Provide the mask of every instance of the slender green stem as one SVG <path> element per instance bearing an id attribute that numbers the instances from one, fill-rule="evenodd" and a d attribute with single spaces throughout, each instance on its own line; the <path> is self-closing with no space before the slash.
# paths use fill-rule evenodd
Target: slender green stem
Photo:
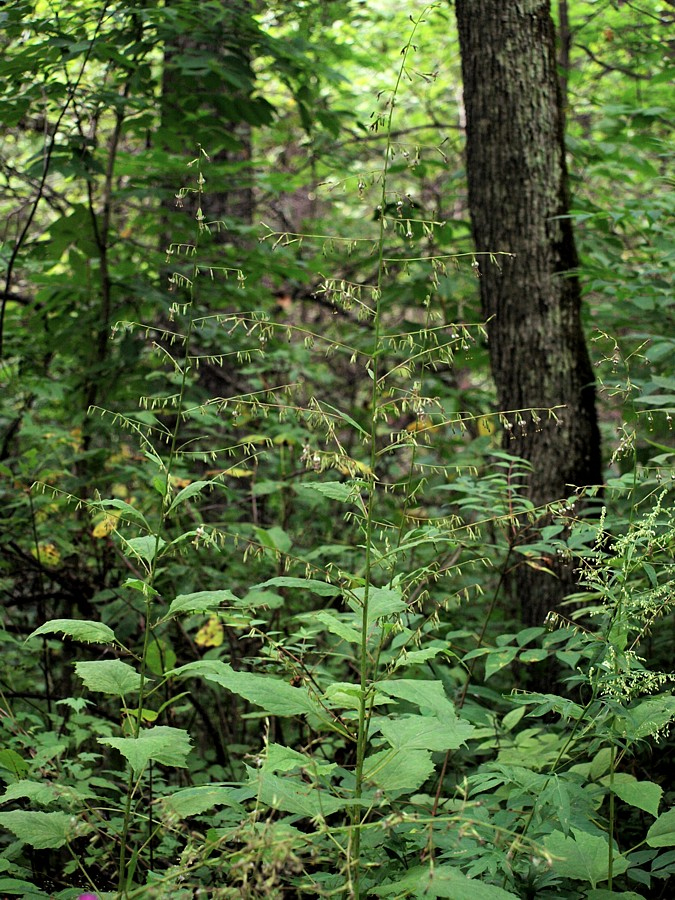
<path id="1" fill-rule="evenodd" d="M 179 432 L 184 406 L 190 368 L 190 342 L 194 325 L 195 284 L 198 275 L 197 252 L 199 248 L 199 235 L 203 226 L 199 220 L 199 230 L 194 246 L 195 261 L 193 265 L 189 299 L 186 307 L 188 311 L 183 358 L 180 366 L 181 378 L 176 407 L 176 415 L 166 462 L 163 466 L 164 481 L 162 505 L 156 530 L 154 551 L 146 580 L 147 589 L 145 593 L 145 625 L 141 657 L 138 707 L 133 722 L 133 737 L 138 739 L 142 725 L 146 692 L 148 652 L 153 634 L 152 610 L 157 565 L 169 504 L 171 489 L 171 475 L 178 448 Z M 132 800 L 135 789 L 134 784 L 135 773 L 130 767 L 120 843 L 118 890 L 119 896 L 126 896 L 129 887 L 127 883 L 128 875 L 127 847 L 132 817 Z M 201 146 L 197 160 L 198 176 L 197 198 L 200 214 L 202 205 Z M 149 827 L 152 831 L 152 819 Z"/>
<path id="2" fill-rule="evenodd" d="M 613 882 L 613 840 L 615 816 L 615 806 L 614 779 L 616 760 L 616 747 L 612 746 L 610 750 L 609 789 L 609 800 L 608 849 L 608 889 L 611 893 Z"/>
<path id="3" fill-rule="evenodd" d="M 361 640 L 358 652 L 360 680 L 354 798 L 351 814 L 349 869 L 348 877 L 352 896 L 357 900 L 361 897 L 360 878 L 360 858 L 361 800 L 363 792 L 364 766 L 368 742 L 371 703 L 370 686 L 375 673 L 370 671 L 368 646 L 369 606 L 374 559 L 373 548 L 377 494 L 376 483 L 378 404 L 381 389 L 379 372 L 382 330 L 382 289 L 386 270 L 385 253 L 385 234 L 388 178 L 392 145 L 392 124 L 395 105 L 415 34 L 426 13 L 432 7 L 427 7 L 413 25 L 409 38 L 402 52 L 402 58 L 397 77 L 388 105 L 386 124 L 386 142 L 381 183 L 377 270 L 376 284 L 373 293 L 374 300 L 372 349 L 367 370 L 372 383 L 370 402 L 370 476 L 368 484 L 366 510 L 364 585 L 361 622 Z"/>

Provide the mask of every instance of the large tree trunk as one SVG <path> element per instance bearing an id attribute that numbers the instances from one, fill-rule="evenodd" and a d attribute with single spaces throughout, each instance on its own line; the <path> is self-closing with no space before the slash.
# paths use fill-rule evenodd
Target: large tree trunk
<path id="1" fill-rule="evenodd" d="M 462 64 L 467 127 L 466 155 L 471 215 L 476 251 L 509 251 L 514 257 L 498 257 L 498 264 L 479 256 L 483 313 L 487 319 L 492 370 L 501 410 L 539 410 L 538 417 L 523 412 L 524 426 L 517 415 L 510 415 L 504 446 L 532 464 L 526 492 L 537 507 L 569 495 L 573 488 L 601 483 L 600 441 L 596 415 L 594 379 L 580 321 L 580 285 L 576 274 L 577 258 L 569 210 L 560 89 L 556 68 L 555 35 L 548 0 L 456 0 Z M 520 565 L 515 577 L 523 622 L 541 625 L 546 614 L 575 586 L 572 567 L 549 561 L 557 572 L 555 578 L 530 565 Z M 554 419 L 541 410 L 561 406 Z"/>

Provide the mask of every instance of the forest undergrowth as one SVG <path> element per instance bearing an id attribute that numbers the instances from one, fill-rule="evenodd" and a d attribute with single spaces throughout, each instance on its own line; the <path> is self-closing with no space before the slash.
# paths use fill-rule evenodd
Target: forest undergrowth
<path id="1" fill-rule="evenodd" d="M 675 539 L 672 451 L 648 430 L 667 410 L 641 403 L 632 372 L 643 360 L 641 347 L 626 352 L 607 331 L 594 333 L 598 380 L 621 417 L 620 438 L 602 491 L 577 492 L 535 509 L 523 493 L 528 466 L 499 445 L 503 426 L 534 430 L 559 409 L 462 409 L 456 374 L 485 342 L 485 322 L 448 321 L 442 301 L 458 271 L 476 269 L 477 253 L 438 253 L 434 238 L 443 223 L 424 218 L 395 180 L 425 149 L 408 152 L 393 137 L 398 98 L 418 75 L 412 62 L 424 14 L 411 27 L 395 84 L 380 96 L 374 127 L 387 135 L 380 169 L 343 183 L 363 203 L 363 229 L 356 235 L 293 233 L 266 228 L 260 239 L 291 265 L 309 254 L 325 269 L 314 312 L 280 304 L 272 313 L 261 308 L 245 264 L 223 263 L 220 224 L 209 217 L 210 157 L 200 146 L 176 199 L 193 222 L 193 241 L 168 244 L 168 288 L 152 322 L 121 321 L 111 340 L 136 343 L 146 394 L 124 407 L 92 406 L 88 436 L 62 430 L 54 456 L 85 439 L 80 471 L 39 481 L 20 493 L 30 537 L 14 536 L 36 562 L 34 619 L 21 595 L 4 609 L 2 694 L 0 895 L 73 899 L 88 891 L 101 898 L 448 897 L 454 900 L 666 898 L 675 868 L 675 824 L 668 761 L 675 702 L 671 694 Z M 580 571 L 580 592 L 537 627 L 520 628 L 511 577 L 517 565 L 546 570 L 560 557 Z M 92 597 L 69 592 L 69 560 L 82 556 L 100 577 Z M 336 263 L 353 259 L 375 271 L 375 278 L 349 280 Z M 399 301 L 400 279 L 424 286 L 417 307 Z M 214 369 L 231 392 L 212 393 Z M 496 249 L 479 264 L 500 265 Z M 402 238 L 391 256 L 391 234 Z"/>

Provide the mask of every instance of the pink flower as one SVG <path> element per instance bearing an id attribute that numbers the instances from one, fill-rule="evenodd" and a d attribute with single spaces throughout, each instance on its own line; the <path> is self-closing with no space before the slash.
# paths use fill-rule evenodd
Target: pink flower
<path id="1" fill-rule="evenodd" d="M 85 894 L 80 894 L 77 899 L 78 900 L 99 900 L 98 896 L 96 894 L 90 893 L 83 893 Z"/>

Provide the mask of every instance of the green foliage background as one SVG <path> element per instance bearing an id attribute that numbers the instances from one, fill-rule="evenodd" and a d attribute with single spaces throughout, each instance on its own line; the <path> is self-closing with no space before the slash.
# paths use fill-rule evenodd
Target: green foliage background
<path id="1" fill-rule="evenodd" d="M 672 199 L 668 184 L 672 4 L 659 2 L 570 2 L 567 127 L 587 321 L 601 391 L 606 477 L 600 518 L 576 516 L 576 496 L 559 498 L 540 540 L 524 543 L 522 526 L 540 516 L 520 492 L 526 464 L 503 451 L 476 291 L 462 158 L 463 131 L 457 38 L 449 5 L 371 3 L 50 3 L 17 1 L 2 7 L 0 201 L 4 213 L 0 438 L 2 646 L 0 673 L 0 894 L 71 899 L 86 890 L 110 897 L 414 896 L 462 897 L 666 898 L 675 865 L 675 826 L 669 765 L 674 581 Z M 517 564 L 545 568 L 557 553 L 576 560 L 584 593 L 537 628 L 522 629 L 508 577 Z M 544 689 L 536 673 L 554 660 L 559 679 Z M 521 411 L 530 428 L 547 411 Z"/>

